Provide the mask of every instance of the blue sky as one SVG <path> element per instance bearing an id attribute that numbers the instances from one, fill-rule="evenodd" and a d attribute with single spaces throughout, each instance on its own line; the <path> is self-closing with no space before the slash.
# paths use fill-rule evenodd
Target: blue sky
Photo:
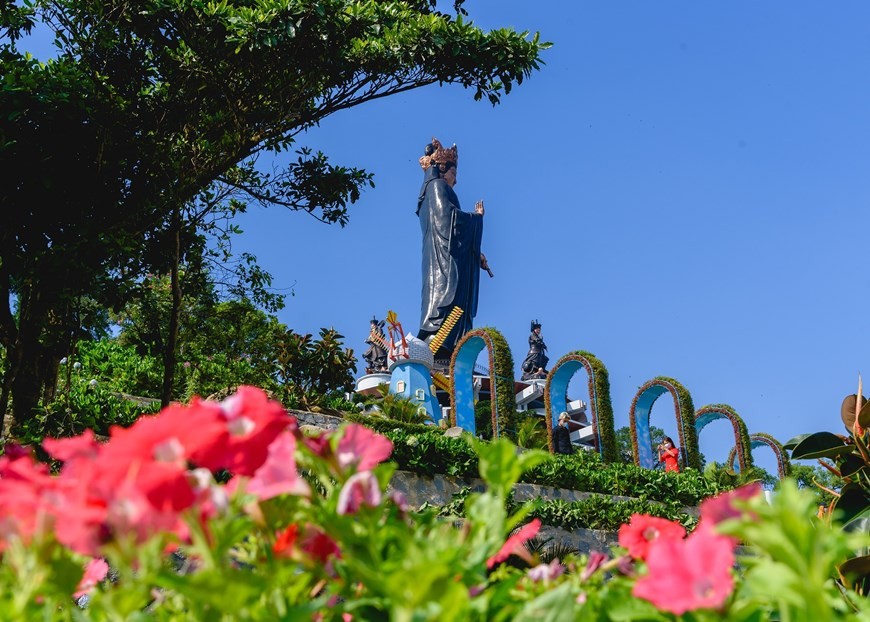
<path id="1" fill-rule="evenodd" d="M 245 232 L 235 248 L 255 253 L 280 287 L 294 290 L 279 318 L 297 331 L 314 333 L 322 326 L 335 326 L 359 355 L 364 351 L 369 317 L 395 310 L 407 331 L 417 332 L 420 300 L 420 230 L 414 212 L 422 175 L 417 160 L 431 136 L 459 146 L 457 195 L 468 212 L 480 198 L 486 206 L 483 246 L 496 278 L 483 277 L 476 326 L 494 326 L 506 336 L 518 366 L 526 352 L 529 320 L 539 319 L 552 361 L 577 348 L 593 352 L 608 367 L 617 428 L 628 423 L 629 406 L 639 386 L 659 374 L 675 377 L 691 391 L 695 406 L 727 402 L 745 419 L 750 432 L 768 432 L 783 441 L 797 434 L 825 429 L 840 432 L 839 406 L 843 396 L 856 390 L 868 343 L 867 242 L 870 193 L 870 5 L 856 0 L 836 2 L 545 2 L 468 0 L 469 16 L 480 26 L 536 31 L 555 45 L 544 53 L 544 68 L 493 108 L 460 87 L 430 87 L 338 113 L 301 138 L 300 143 L 327 152 L 336 163 L 365 167 L 377 181 L 351 209 L 351 222 L 344 230 L 278 209 L 254 210 L 239 221 Z M 699 441 L 708 459 L 723 461 L 731 445 L 729 426 L 719 421 L 706 428 Z M 663 396 L 652 410 L 652 423 L 676 436 L 671 401 Z M 760 449 L 753 453 L 758 463 L 773 471 L 773 458 Z M 585 378 L 572 381 L 571 396 L 585 398 Z"/>

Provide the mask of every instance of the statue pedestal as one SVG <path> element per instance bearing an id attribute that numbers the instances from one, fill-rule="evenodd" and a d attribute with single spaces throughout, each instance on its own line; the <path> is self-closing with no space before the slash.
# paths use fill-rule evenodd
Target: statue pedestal
<path id="1" fill-rule="evenodd" d="M 374 374 L 367 374 L 357 379 L 355 388 L 355 392 L 364 395 L 372 395 L 378 393 L 378 387 L 381 385 L 390 385 L 391 374 L 387 373 L 376 373 Z"/>

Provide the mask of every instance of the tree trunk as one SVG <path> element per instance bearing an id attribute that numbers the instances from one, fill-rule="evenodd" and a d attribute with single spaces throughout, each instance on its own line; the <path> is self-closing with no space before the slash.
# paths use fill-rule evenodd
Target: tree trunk
<path id="1" fill-rule="evenodd" d="M 40 337 L 47 318 L 47 312 L 40 293 L 29 287 L 23 288 L 19 300 L 19 321 L 17 338 L 10 352 L 12 378 L 10 384 L 14 423 L 21 424 L 33 417 L 34 409 L 38 406 L 42 386 L 39 362 L 43 352 Z"/>
<path id="2" fill-rule="evenodd" d="M 10 393 L 13 367 L 12 362 L 12 355 L 13 345 L 17 340 L 17 325 L 11 310 L 10 301 L 11 294 L 9 274 L 5 264 L 0 260 L 0 343 L 5 351 L 2 389 L 0 389 L 0 436 L 4 435 L 3 424 L 7 411 Z"/>
<path id="3" fill-rule="evenodd" d="M 169 328 L 164 356 L 164 373 L 161 397 L 161 405 L 164 409 L 171 402 L 176 362 L 176 352 L 178 337 L 178 331 L 182 294 L 179 277 L 180 252 L 180 212 L 177 207 L 173 214 L 172 226 L 173 258 L 170 273 L 172 300 L 169 322 Z"/>

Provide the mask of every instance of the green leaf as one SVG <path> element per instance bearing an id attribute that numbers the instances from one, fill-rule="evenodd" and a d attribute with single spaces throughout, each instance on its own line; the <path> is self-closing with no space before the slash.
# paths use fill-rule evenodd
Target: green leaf
<path id="1" fill-rule="evenodd" d="M 859 412 L 857 420 L 859 425 L 863 428 L 870 427 L 870 402 L 865 402 L 861 408 Z"/>
<path id="2" fill-rule="evenodd" d="M 541 621 L 546 622 L 573 622 L 576 618 L 576 596 L 572 591 L 570 583 L 564 583 L 558 587 L 544 593 L 533 600 L 527 602 L 514 618 L 515 622 Z"/>
<path id="3" fill-rule="evenodd" d="M 842 476 L 847 477 L 856 473 L 867 466 L 867 465 L 862 456 L 852 453 L 842 458 L 840 464 L 838 465 Z"/>
<path id="4" fill-rule="evenodd" d="M 826 457 L 830 458 L 848 454 L 854 450 L 853 446 L 846 444 L 842 437 L 829 432 L 819 432 L 810 435 L 799 441 L 793 448 L 791 458 L 794 459 L 812 459 Z"/>
<path id="5" fill-rule="evenodd" d="M 870 575 L 870 556 L 861 556 L 851 558 L 842 563 L 838 568 L 839 572 L 848 579 L 856 580 Z"/>
<path id="6" fill-rule="evenodd" d="M 518 455 L 520 470 L 524 473 L 532 469 L 550 459 L 551 455 L 547 452 L 540 450 L 527 450 Z"/>
<path id="7" fill-rule="evenodd" d="M 841 495 L 836 501 L 834 507 L 837 512 L 838 518 L 843 522 L 844 526 L 857 519 L 870 516 L 870 499 L 864 489 L 860 486 L 856 484 L 846 484 L 841 491 Z"/>
<path id="8" fill-rule="evenodd" d="M 498 494 L 504 497 L 518 480 L 523 470 L 517 455 L 517 448 L 511 443 L 503 438 L 490 443 L 475 441 L 474 446 L 480 457 L 479 467 L 480 475 L 493 489 Z"/>
<path id="9" fill-rule="evenodd" d="M 794 437 L 782 445 L 783 449 L 788 450 L 792 449 L 798 445 L 802 441 L 812 435 L 808 433 L 806 434 L 802 434 Z"/>

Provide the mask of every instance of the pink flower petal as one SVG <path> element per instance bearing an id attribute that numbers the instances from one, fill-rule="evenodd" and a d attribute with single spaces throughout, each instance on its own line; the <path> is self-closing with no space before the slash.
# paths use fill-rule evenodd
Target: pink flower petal
<path id="1" fill-rule="evenodd" d="M 658 539 L 682 539 L 685 535 L 685 529 L 677 523 L 666 519 L 642 514 L 633 514 L 629 523 L 621 525 L 618 532 L 619 545 L 627 549 L 629 554 L 636 559 L 645 559 L 650 543 Z"/>
<path id="2" fill-rule="evenodd" d="M 536 518 L 523 526 L 507 539 L 505 543 L 498 552 L 487 560 L 487 568 L 491 569 L 508 558 L 512 555 L 522 551 L 524 543 L 537 535 L 542 523 Z"/>
<path id="3" fill-rule="evenodd" d="M 650 545 L 647 557 L 647 574 L 635 583 L 632 593 L 635 597 L 645 599 L 661 610 L 680 615 L 688 611 L 721 607 L 735 587 L 731 569 L 734 563 L 733 545 L 730 539 L 717 535 L 709 529 L 695 532 L 684 540 L 668 539 L 657 540 Z"/>
<path id="4" fill-rule="evenodd" d="M 392 451 L 392 443 L 386 438 L 361 425 L 351 424 L 345 428 L 338 445 L 338 458 L 339 466 L 343 469 L 354 465 L 357 471 L 368 471 L 389 457 Z"/>
<path id="5" fill-rule="evenodd" d="M 256 495 L 261 501 L 283 494 L 289 494 L 306 496 L 311 493 L 309 486 L 299 475 L 296 469 L 295 458 L 296 439 L 290 432 L 283 432 L 269 446 L 267 459 L 264 464 L 256 471 L 246 487 L 247 492 Z"/>
<path id="6" fill-rule="evenodd" d="M 95 586 L 107 576 L 109 568 L 108 564 L 102 559 L 96 558 L 90 560 L 87 564 L 82 578 L 79 583 L 76 591 L 73 595 L 73 598 L 77 599 L 86 594 L 91 592 Z"/>
<path id="7" fill-rule="evenodd" d="M 362 471 L 351 476 L 340 491 L 337 504 L 337 513 L 341 515 L 354 514 L 364 505 L 375 507 L 381 503 L 382 495 L 377 479 L 371 471 Z"/>

